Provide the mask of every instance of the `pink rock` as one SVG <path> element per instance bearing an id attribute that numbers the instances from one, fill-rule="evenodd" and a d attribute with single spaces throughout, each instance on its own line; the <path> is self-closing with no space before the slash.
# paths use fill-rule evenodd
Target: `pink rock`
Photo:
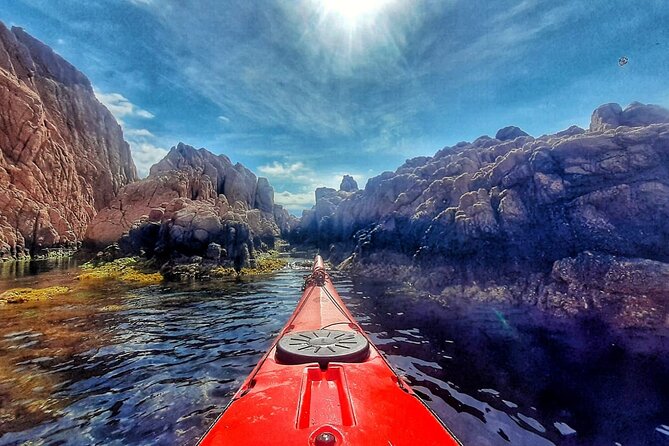
<path id="1" fill-rule="evenodd" d="M 0 22 L 0 115 L 4 124 L 0 133 L 0 214 L 5 218 L 0 227 L 0 246 L 7 246 L 13 256 L 21 256 L 25 248 L 36 250 L 43 247 L 68 245 L 82 240 L 88 224 L 99 210 L 108 206 L 122 187 L 137 178 L 128 144 L 124 141 L 121 128 L 107 109 L 97 101 L 90 83 L 86 77 L 48 47 L 18 28 L 8 29 Z"/>

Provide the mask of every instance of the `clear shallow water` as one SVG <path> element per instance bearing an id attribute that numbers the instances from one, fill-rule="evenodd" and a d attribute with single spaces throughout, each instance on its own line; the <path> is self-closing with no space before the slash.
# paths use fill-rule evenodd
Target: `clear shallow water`
<path id="1" fill-rule="evenodd" d="M 280 330 L 295 307 L 305 270 L 286 270 L 272 276 L 248 281 L 187 285 L 155 286 L 132 290 L 113 284 L 82 290 L 55 301 L 0 308 L 0 445 L 28 444 L 73 445 L 194 444 L 218 414 Z M 593 321 L 553 323 L 524 310 L 483 305 L 454 308 L 415 298 L 386 284 L 358 281 L 337 273 L 334 278 L 341 295 L 381 350 L 467 445 L 614 445 L 669 444 L 669 401 L 669 346 L 663 334 L 638 332 L 613 333 Z M 68 264 L 33 276 L 30 272 L 12 281 L 7 274 L 0 288 L 40 284 L 71 283 L 74 272 Z"/>

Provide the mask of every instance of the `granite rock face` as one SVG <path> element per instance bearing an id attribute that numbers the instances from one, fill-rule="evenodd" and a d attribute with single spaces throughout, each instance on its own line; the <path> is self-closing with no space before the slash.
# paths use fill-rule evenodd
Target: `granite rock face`
<path id="1" fill-rule="evenodd" d="M 271 248 L 281 233 L 290 231 L 295 220 L 280 206 L 274 204 L 273 190 L 266 178 L 258 178 L 249 170 L 240 164 L 233 165 L 226 156 L 213 154 L 204 149 L 197 149 L 182 143 L 173 147 L 165 158 L 153 166 L 147 178 L 128 185 L 121 190 L 118 197 L 95 217 L 86 234 L 86 241 L 101 248 L 119 241 L 123 252 L 129 254 L 144 254 L 165 259 L 171 258 L 200 256 L 209 258 L 218 253 L 217 260 L 234 262 L 239 267 L 248 265 L 256 248 Z"/>
<path id="2" fill-rule="evenodd" d="M 339 262 L 352 253 L 357 261 L 363 263 L 380 252 L 404 254 L 414 266 L 429 268 L 451 267 L 453 274 L 443 274 L 428 287 L 434 290 L 458 280 L 476 280 L 530 273 L 549 273 L 556 262 L 590 251 L 606 255 L 669 263 L 669 111 L 656 106 L 635 103 L 623 110 L 617 103 L 599 107 L 593 114 L 589 132 L 574 126 L 559 133 L 535 138 L 504 129 L 503 139 L 482 137 L 471 143 L 464 142 L 438 151 L 434 156 L 409 160 L 394 172 L 386 172 L 369 180 L 364 190 L 346 195 L 323 195 L 314 208 L 303 215 L 297 234 L 328 249 Z"/>
<path id="3" fill-rule="evenodd" d="M 122 130 L 109 111 L 96 99 L 89 80 L 79 71 L 45 45 L 18 28 L 8 29 L 0 22 L 0 258 L 18 258 L 52 247 L 74 247 L 82 240 L 87 227 L 97 212 L 109 204 L 122 187 L 137 178 L 129 147 L 123 139 Z"/>

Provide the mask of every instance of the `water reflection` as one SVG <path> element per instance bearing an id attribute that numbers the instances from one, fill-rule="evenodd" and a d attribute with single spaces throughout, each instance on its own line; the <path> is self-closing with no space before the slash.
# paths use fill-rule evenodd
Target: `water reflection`
<path id="1" fill-rule="evenodd" d="M 226 404 L 289 317 L 298 298 L 304 270 L 285 270 L 273 276 L 250 280 L 162 286 L 133 289 L 110 283 L 87 288 L 73 287 L 76 291 L 56 300 L 0 308 L 0 446 L 33 441 L 47 445 L 71 445 L 194 444 Z M 635 331 L 615 333 L 593 320 L 553 322 L 523 309 L 485 306 L 447 307 L 385 284 L 352 279 L 345 275 L 335 275 L 337 286 L 347 304 L 391 363 L 410 381 L 415 389 L 467 445 L 520 445 L 665 444 L 669 437 L 669 349 L 666 334 Z M 51 268 L 37 276 L 25 275 L 0 283 L 5 286 L 70 282 L 75 272 L 66 266 Z"/>
<path id="2" fill-rule="evenodd" d="M 0 262 L 0 280 L 7 281 L 12 281 L 23 278 L 32 276 L 51 271 L 63 271 L 70 270 L 81 264 L 81 260 L 74 257 L 69 256 L 67 257 L 57 257 L 41 260 L 33 260 Z"/>

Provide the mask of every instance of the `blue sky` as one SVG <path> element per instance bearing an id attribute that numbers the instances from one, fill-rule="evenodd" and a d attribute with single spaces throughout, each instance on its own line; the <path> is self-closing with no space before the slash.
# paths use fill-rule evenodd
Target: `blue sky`
<path id="1" fill-rule="evenodd" d="M 587 126 L 592 109 L 603 103 L 640 101 L 669 106 L 669 4 L 664 0 L 492 0 L 324 0 L 240 1 L 102 0 L 20 0 L 3 2 L 0 19 L 8 25 L 21 26 L 69 60 L 90 78 L 99 97 L 121 121 L 141 174 L 179 141 L 225 154 L 271 180 L 276 192 L 276 200 L 296 213 L 313 204 L 313 189 L 320 185 L 337 186 L 342 174 L 353 174 L 363 186 L 367 178 L 395 168 L 407 158 L 430 154 L 445 146 L 491 133 L 506 125 L 517 125 L 534 136 L 558 131 L 573 124 Z M 626 55 L 630 63 L 620 68 L 618 58 Z"/>

